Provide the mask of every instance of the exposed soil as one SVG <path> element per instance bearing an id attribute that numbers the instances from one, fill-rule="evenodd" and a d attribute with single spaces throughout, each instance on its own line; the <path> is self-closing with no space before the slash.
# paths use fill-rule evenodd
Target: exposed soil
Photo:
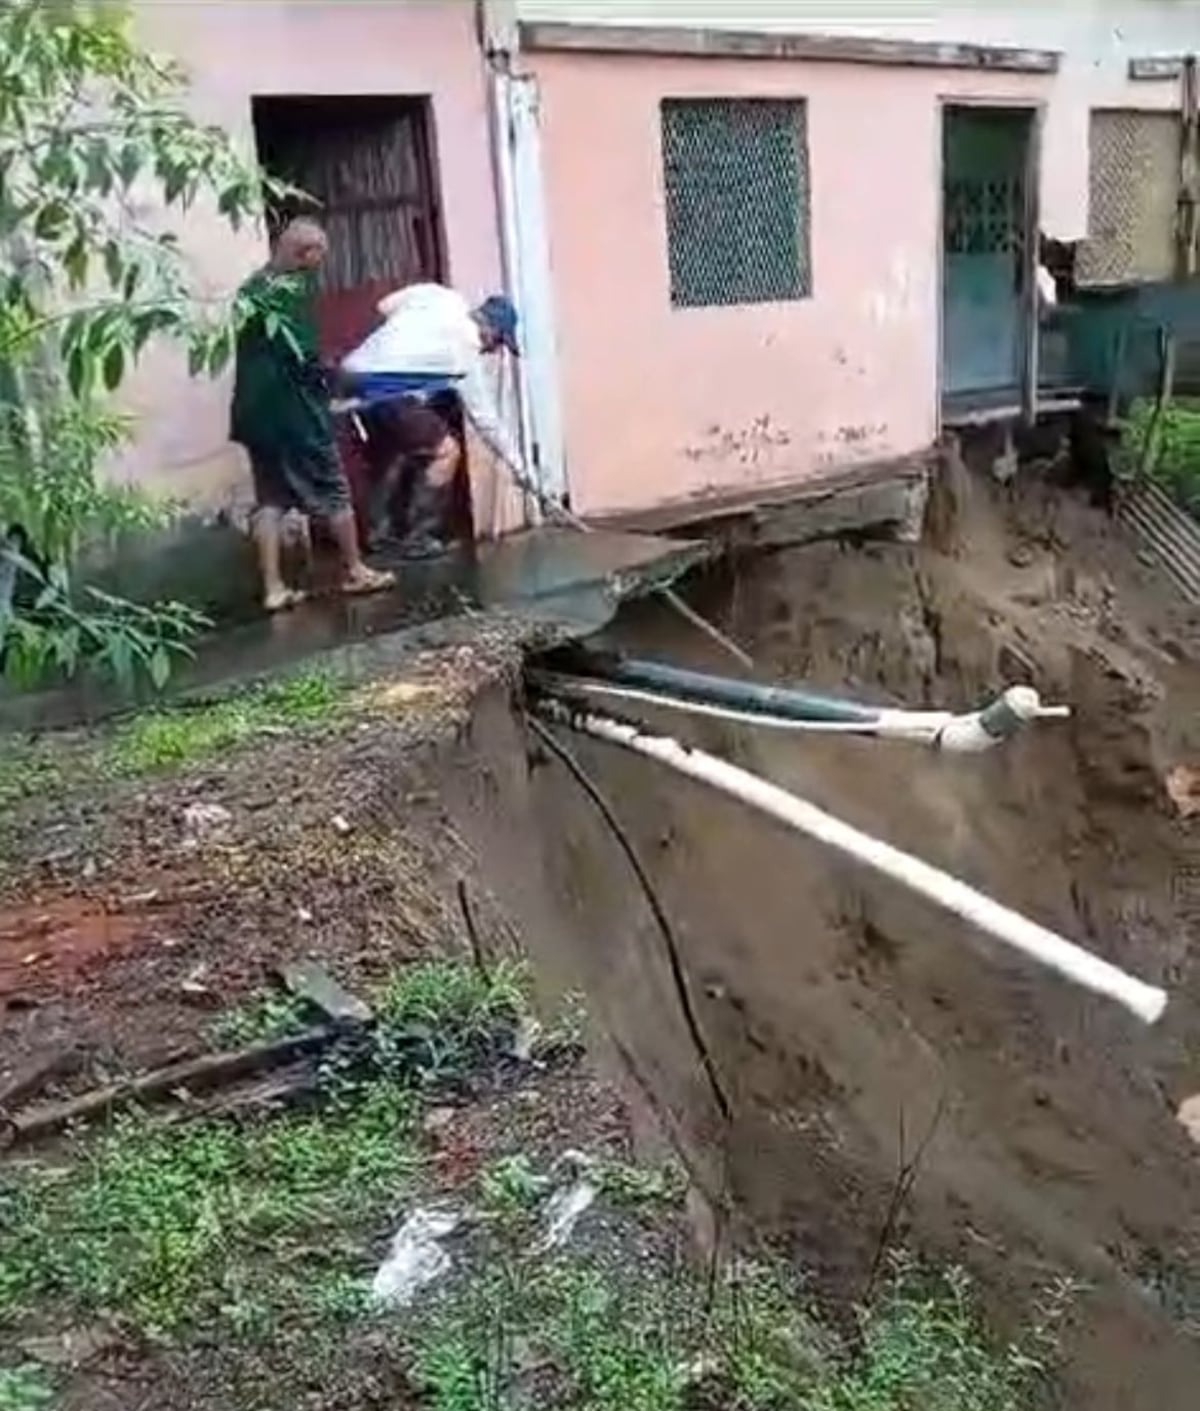
<path id="1" fill-rule="evenodd" d="M 456 883 L 472 876 L 473 864 L 440 805 L 428 771 L 432 752 L 459 739 L 478 691 L 497 683 L 502 694 L 518 670 L 526 631 L 519 624 L 479 620 L 444 648 L 376 660 L 345 717 L 316 730 L 270 733 L 224 756 L 149 779 L 94 778 L 29 802 L 5 820 L 3 912 L 0 921 L 0 1086 L 66 1049 L 77 1054 L 75 1087 L 104 1072 L 150 1067 L 204 1046 L 214 1013 L 273 981 L 278 966 L 313 957 L 352 988 L 367 988 L 409 957 L 467 943 Z M 474 907 L 485 941 L 502 944 L 505 926 L 482 893 Z"/>
<path id="2" fill-rule="evenodd" d="M 942 523 L 938 547 L 820 545 L 758 561 L 709 584 L 700 605 L 749 646 L 766 673 L 891 702 L 968 709 L 1008 684 L 1027 680 L 1075 713 L 983 758 L 941 758 L 901 745 L 784 736 L 671 717 L 662 725 L 768 776 L 873 833 L 913 851 L 1171 991 L 1169 1015 L 1155 1031 L 1013 956 L 896 889 L 712 793 L 607 747 L 571 740 L 646 858 L 688 963 L 705 1039 L 735 1112 L 724 1130 L 668 974 L 662 943 L 618 849 L 557 764 L 535 770 L 526 815 L 541 836 L 554 920 L 527 911 L 526 934 L 545 943 L 548 963 L 582 974 L 594 1004 L 715 1191 L 784 1239 L 828 1294 L 853 1299 L 865 1288 L 882 1240 L 902 1234 L 980 1270 L 1002 1322 L 1040 1285 L 1065 1275 L 1088 1282 L 1069 1370 L 1072 1407 L 1190 1408 L 1200 1372 L 1200 1153 L 1175 1118 L 1179 1103 L 1200 1089 L 1200 832 L 1166 782 L 1200 762 L 1200 625 L 1146 572 L 1103 515 L 1036 482 L 1008 495 L 957 473 L 958 529 Z M 727 669 L 664 617 L 649 611 L 624 620 L 613 635 L 627 649 Z M 900 1231 L 887 1230 L 893 1191 L 915 1160 L 916 1189 Z"/>
<path id="3" fill-rule="evenodd" d="M 709 723 L 666 726 L 755 769 L 1170 989 L 1168 1017 L 1152 1032 L 819 849 L 645 763 L 571 740 L 644 855 L 677 933 L 706 1044 L 734 1109 L 729 1125 L 718 1114 L 654 925 L 621 855 L 574 783 L 531 742 L 511 706 L 522 635 L 474 625 L 475 642 L 380 668 L 385 681 L 349 719 L 307 736 L 272 738 L 202 768 L 29 804 L 9 830 L 0 936 L 0 1082 L 63 1047 L 90 1058 L 76 1085 L 112 1067 L 144 1066 L 202 1044 L 214 1011 L 264 983 L 282 961 L 311 955 L 352 987 L 364 988 L 409 956 L 469 942 L 457 895 L 464 880 L 486 943 L 500 949 L 519 931 L 553 987 L 581 983 L 634 1089 L 650 1102 L 706 1192 L 778 1238 L 835 1304 L 862 1295 L 886 1233 L 977 1269 L 1001 1326 L 1025 1313 L 1033 1290 L 1065 1275 L 1087 1281 L 1068 1367 L 1067 1404 L 1092 1411 L 1191 1411 L 1200 1374 L 1200 1155 L 1174 1114 L 1200 1087 L 1200 826 L 1185 783 L 1200 767 L 1200 621 L 1177 606 L 1100 513 L 1035 483 L 1007 496 L 955 475 L 926 547 L 819 545 L 717 572 L 697 586 L 696 603 L 750 647 L 764 674 L 900 703 L 963 707 L 1025 679 L 1075 714 L 985 758 L 944 759 L 900 745 L 771 737 Z M 628 613 L 612 635 L 623 646 L 716 670 L 727 666 L 667 614 Z M 915 1189 L 894 1232 L 886 1217 L 901 1171 L 917 1160 Z M 200 835 L 185 822 L 197 803 L 225 809 L 223 821 Z M 405 1404 L 401 1388 L 381 1382 L 366 1404 Z M 444 1142 L 447 1179 L 461 1164 L 456 1127 Z"/>

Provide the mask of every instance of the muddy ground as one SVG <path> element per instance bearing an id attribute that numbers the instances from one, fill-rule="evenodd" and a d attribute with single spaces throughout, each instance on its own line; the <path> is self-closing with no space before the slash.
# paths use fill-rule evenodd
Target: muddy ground
<path id="1" fill-rule="evenodd" d="M 1035 482 L 1011 494 L 956 476 L 954 525 L 938 509 L 925 546 L 823 544 L 717 570 L 691 587 L 695 601 L 751 649 L 763 675 L 858 692 L 880 701 L 968 708 L 1004 685 L 1027 679 L 1075 715 L 986 758 L 945 760 L 901 745 L 773 739 L 707 723 L 686 732 L 1171 989 L 1168 1017 L 1152 1032 L 818 850 L 640 762 L 570 740 L 644 855 L 678 937 L 706 1048 L 734 1112 L 721 1118 L 646 906 L 611 838 L 574 784 L 530 738 L 512 707 L 524 642 L 519 631 L 474 628 L 467 640 L 413 659 L 378 663 L 349 712 L 299 732 L 286 730 L 163 774 L 95 769 L 93 739 L 65 742 L 43 797 L 6 808 L 0 935 L 0 1085 L 57 1053 L 75 1053 L 74 1071 L 47 1084 L 49 1097 L 206 1046 L 215 1012 L 264 986 L 282 961 L 312 956 L 358 990 L 429 950 L 469 947 L 462 893 L 487 950 L 529 945 L 550 990 L 584 986 L 610 1056 L 638 1106 L 653 1109 L 709 1198 L 776 1239 L 831 1304 L 845 1307 L 867 1289 L 883 1243 L 906 1239 L 979 1272 L 1001 1328 L 1020 1320 L 1036 1291 L 1065 1276 L 1084 1282 L 1066 1376 L 1066 1404 L 1083 1408 L 1191 1408 L 1200 1368 L 1200 1154 L 1174 1118 L 1178 1103 L 1200 1089 L 1200 841 L 1175 772 L 1200 765 L 1200 630 L 1097 511 Z M 622 646 L 724 671 L 726 665 L 668 615 L 646 609 L 626 614 L 609 636 Z M 887 1217 L 905 1169 L 915 1181 L 898 1221 Z"/>

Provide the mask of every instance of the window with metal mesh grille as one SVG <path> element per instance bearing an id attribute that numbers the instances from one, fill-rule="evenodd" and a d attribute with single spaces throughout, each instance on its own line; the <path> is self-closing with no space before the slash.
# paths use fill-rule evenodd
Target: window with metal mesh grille
<path id="1" fill-rule="evenodd" d="M 811 295 L 809 180 L 804 100 L 732 99 L 667 99 L 661 106 L 671 300 L 675 307 L 727 306 L 799 300 Z"/>
<path id="2" fill-rule="evenodd" d="M 1175 219 L 1180 167 L 1180 121 L 1177 113 L 1096 109 L 1090 114 L 1090 206 L 1088 239 L 1079 247 L 1075 277 L 1081 286 L 1109 285 L 1142 280 L 1158 281 L 1172 277 L 1175 261 Z"/>

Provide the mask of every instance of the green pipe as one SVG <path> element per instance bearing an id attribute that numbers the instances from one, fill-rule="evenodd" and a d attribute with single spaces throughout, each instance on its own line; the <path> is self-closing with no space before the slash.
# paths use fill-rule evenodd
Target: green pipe
<path id="1" fill-rule="evenodd" d="M 652 661 L 589 651 L 574 656 L 579 672 L 618 684 L 669 693 L 695 701 L 735 708 L 742 711 L 779 716 L 798 720 L 869 723 L 879 719 L 881 708 L 818 693 L 764 685 L 755 682 L 703 674 Z"/>

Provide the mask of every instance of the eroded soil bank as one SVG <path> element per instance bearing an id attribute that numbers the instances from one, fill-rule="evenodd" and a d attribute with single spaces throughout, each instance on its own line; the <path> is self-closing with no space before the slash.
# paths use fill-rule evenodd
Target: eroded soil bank
<path id="1" fill-rule="evenodd" d="M 1179 1103 L 1200 1089 L 1200 835 L 1174 791 L 1200 761 L 1200 639 L 1195 616 L 1179 611 L 1097 512 L 1035 483 L 1013 496 L 961 481 L 958 532 L 922 547 L 821 545 L 761 560 L 710 584 L 698 602 L 746 644 L 769 676 L 858 692 L 875 701 L 969 709 L 1008 684 L 1027 681 L 1074 714 L 984 758 L 942 758 L 903 745 L 822 740 L 663 718 L 658 723 L 754 769 L 1171 990 L 1169 1015 L 1155 1031 L 1011 956 L 931 908 L 714 794 L 603 745 L 567 738 L 646 859 L 679 938 L 706 1043 L 734 1114 L 723 1124 L 672 984 L 661 937 L 613 839 L 559 765 L 536 755 L 530 776 L 506 712 L 476 715 L 473 737 L 498 777 L 479 776 L 476 838 L 496 889 L 550 965 L 583 982 L 618 1047 L 714 1189 L 760 1229 L 775 1231 L 828 1294 L 855 1298 L 867 1284 L 902 1173 L 917 1163 L 903 1222 L 916 1242 L 981 1272 L 1002 1321 L 1060 1275 L 1086 1282 L 1068 1366 L 1068 1405 L 1090 1408 L 1191 1407 L 1200 1370 L 1200 1153 L 1175 1119 Z M 643 654 L 726 669 L 664 616 L 645 611 L 621 622 L 611 639 Z"/>
<path id="2" fill-rule="evenodd" d="M 899 745 L 773 738 L 706 724 L 685 732 L 1171 989 L 1166 1021 L 1151 1032 L 823 852 L 648 764 L 566 737 L 638 845 L 672 920 L 708 1054 L 733 1111 L 722 1119 L 648 908 L 612 838 L 576 785 L 529 735 L 519 707 L 522 631 L 481 621 L 435 651 L 369 662 L 336 701 L 289 696 L 196 750 L 194 731 L 133 726 L 38 746 L 7 783 L 0 949 L 0 1082 L 64 1051 L 74 1058 L 42 1093 L 50 1098 L 205 1047 L 217 1012 L 259 992 L 286 960 L 314 958 L 359 993 L 427 954 L 471 954 L 467 914 L 484 952 L 530 947 L 549 990 L 583 987 L 612 1066 L 637 1110 L 654 1113 L 712 1203 L 776 1241 L 835 1312 L 862 1296 L 888 1237 L 977 1271 L 1001 1330 L 1024 1317 L 1036 1292 L 1067 1275 L 1090 1285 L 1077 1299 L 1064 1399 L 1077 1408 L 1191 1408 L 1200 1371 L 1199 1154 L 1174 1117 L 1179 1101 L 1200 1090 L 1200 980 L 1196 968 L 1200 841 L 1166 786 L 1175 768 L 1200 765 L 1200 635 L 1093 510 L 1034 486 L 1006 499 L 978 484 L 957 527 L 924 547 L 819 545 L 726 570 L 692 586 L 696 602 L 751 648 L 763 674 L 911 705 L 972 706 L 998 688 L 1026 679 L 1076 714 L 986 758 L 944 759 Z M 688 664 L 725 668 L 668 615 L 628 612 L 609 636 L 620 645 Z M 909 1167 L 916 1180 L 897 1221 L 888 1221 L 898 1182 Z"/>

